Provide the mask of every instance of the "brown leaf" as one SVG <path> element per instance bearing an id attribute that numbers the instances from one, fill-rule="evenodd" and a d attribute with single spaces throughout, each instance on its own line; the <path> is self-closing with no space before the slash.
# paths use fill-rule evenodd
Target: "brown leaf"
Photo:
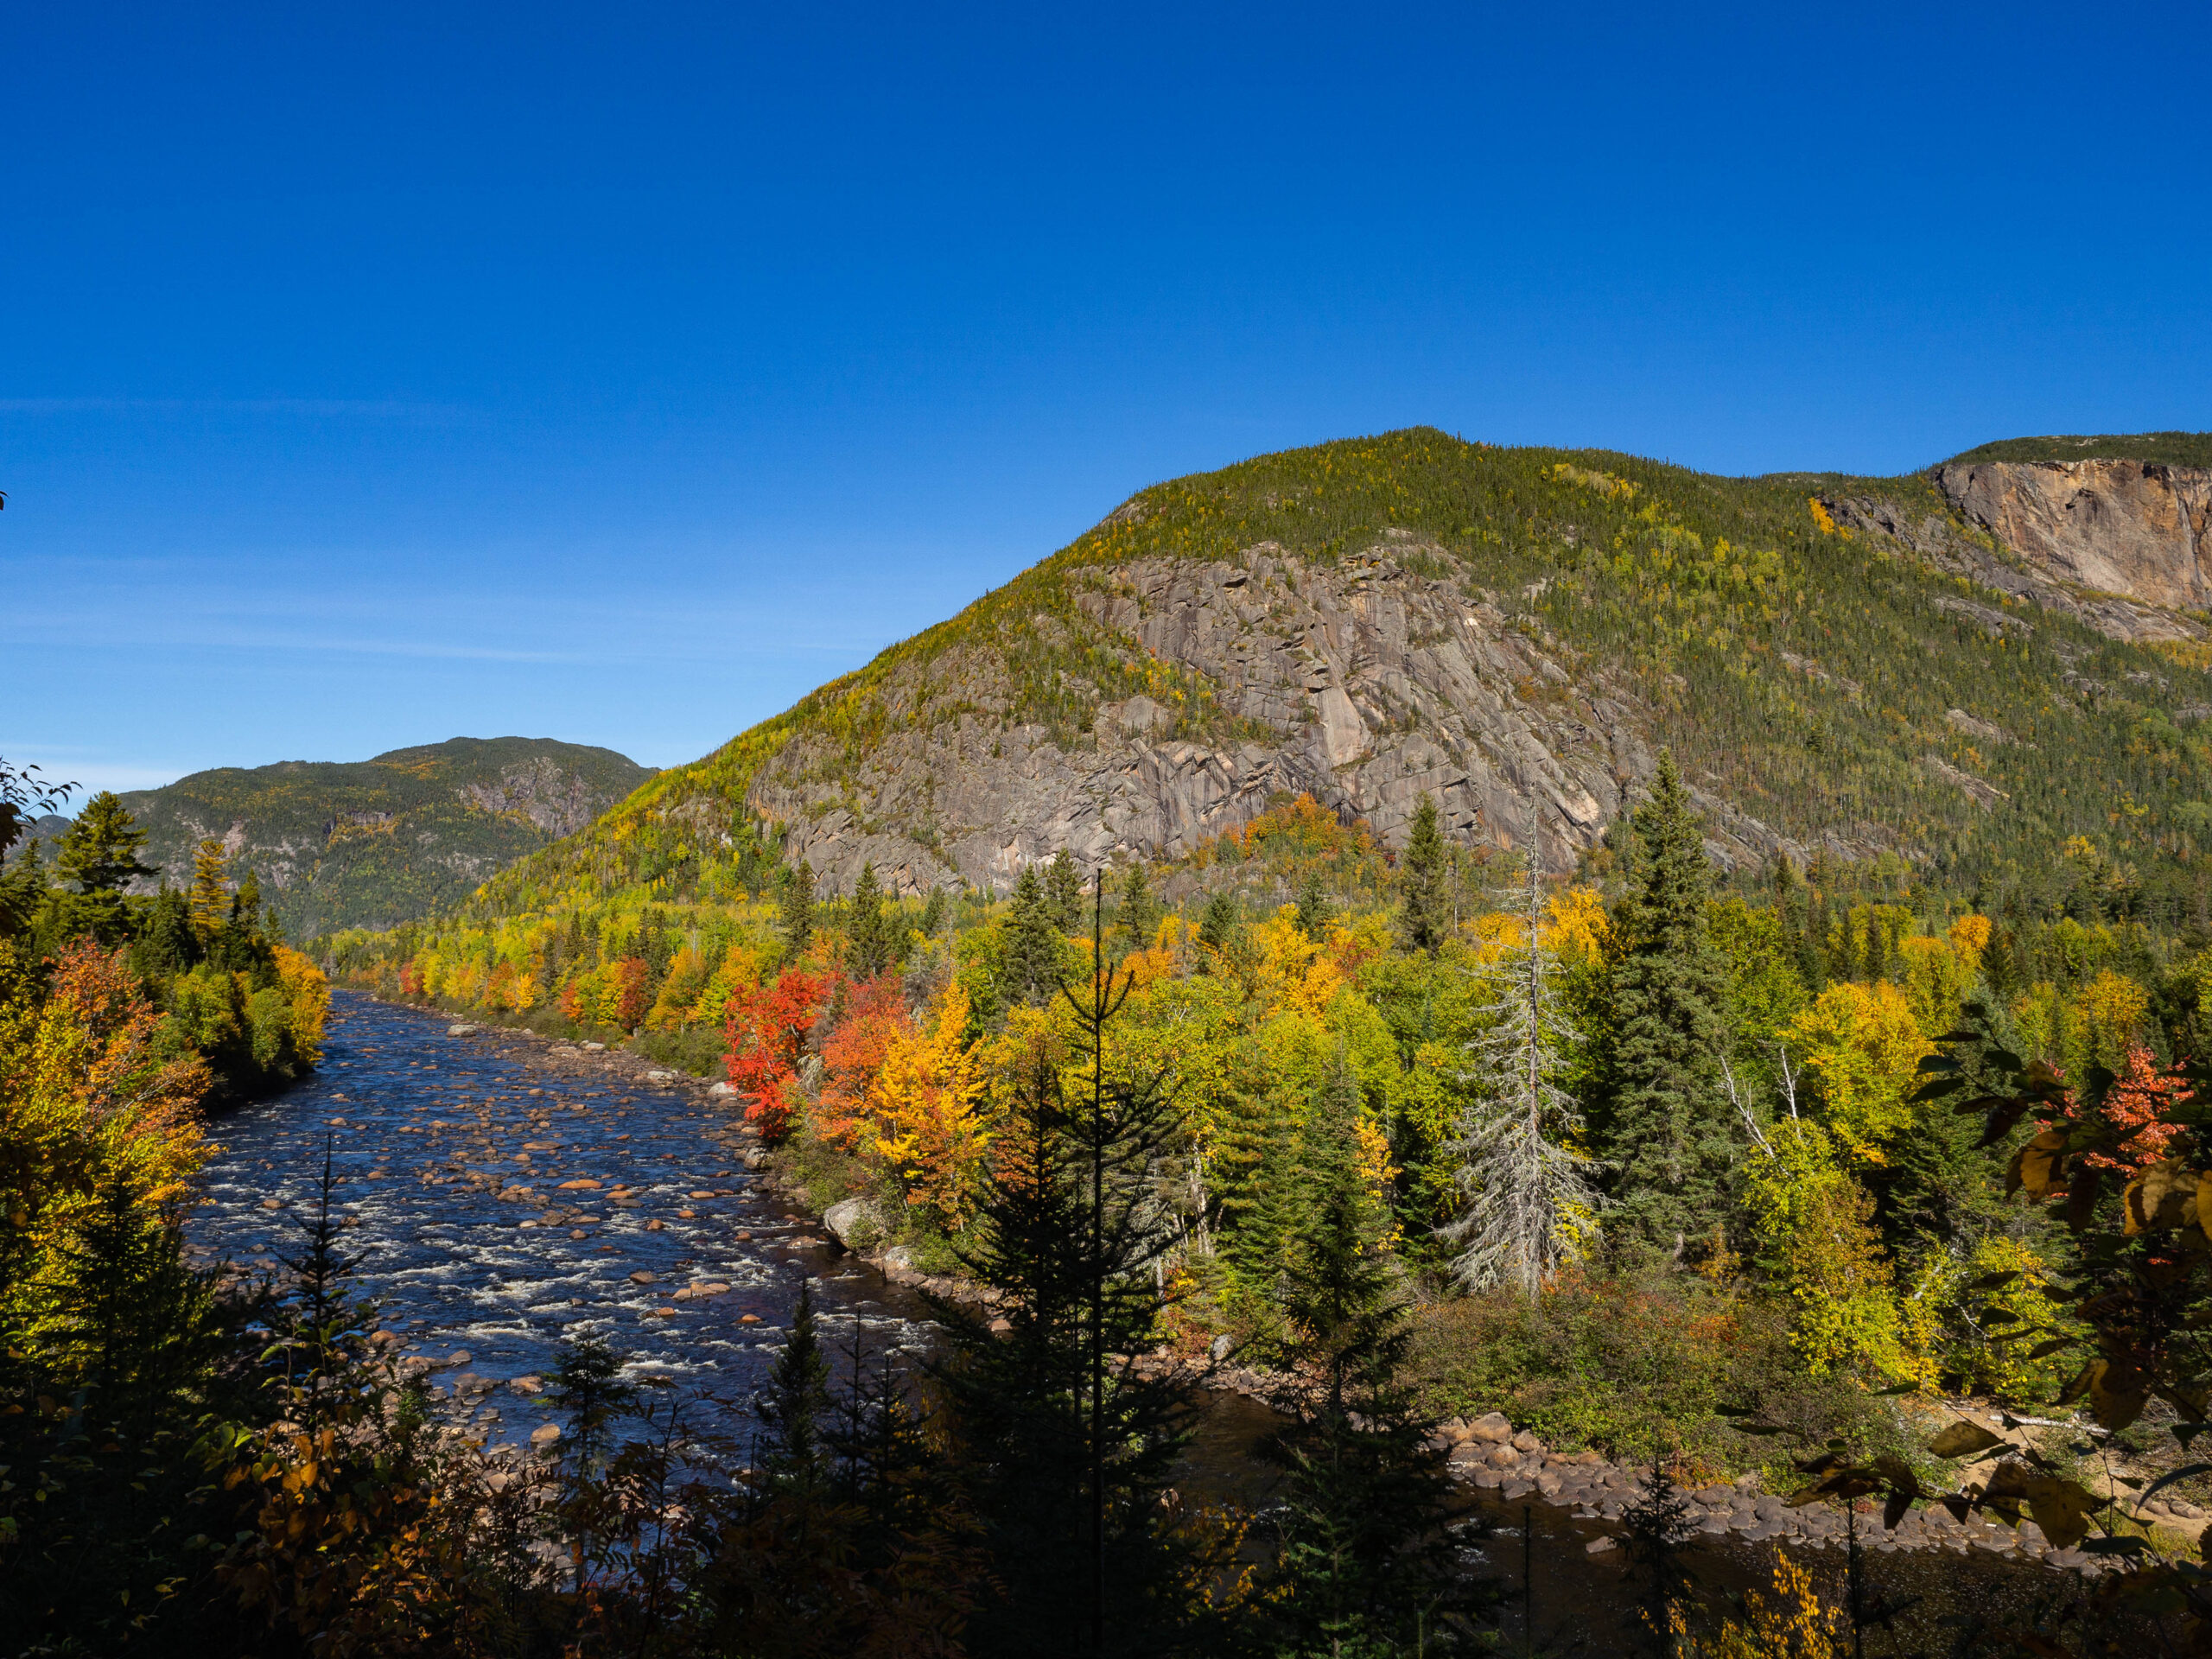
<path id="1" fill-rule="evenodd" d="M 2195 1199 L 2201 1173 L 2185 1166 L 2178 1160 L 2169 1160 L 2150 1166 L 2124 1189 L 2125 1233 L 2131 1236 L 2145 1231 L 2177 1230 L 2194 1219 Z"/>
<path id="2" fill-rule="evenodd" d="M 1891 1491 L 1885 1503 L 1883 1514 L 1883 1521 L 1885 1529 L 1893 1530 L 1910 1510 L 1914 1493 L 1900 1488 Z"/>
<path id="3" fill-rule="evenodd" d="M 2002 1437 L 1972 1421 L 1961 1420 L 1950 1425 L 1930 1442 L 1928 1450 L 1938 1458 L 1953 1459 L 1976 1456 L 2005 1443 Z"/>
<path id="4" fill-rule="evenodd" d="M 2006 1196 L 2024 1187 L 2033 1199 L 2042 1199 L 2059 1180 L 2068 1138 L 2064 1131 L 2054 1128 L 2044 1130 L 2014 1154 L 2007 1171 Z"/>

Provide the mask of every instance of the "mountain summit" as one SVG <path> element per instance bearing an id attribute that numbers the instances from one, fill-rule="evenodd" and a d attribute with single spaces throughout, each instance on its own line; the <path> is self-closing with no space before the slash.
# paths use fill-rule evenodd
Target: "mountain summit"
<path id="1" fill-rule="evenodd" d="M 1814 474 L 1726 479 L 1611 452 L 1497 448 L 1419 428 L 1274 454 L 1142 490 L 1059 554 L 693 764 L 659 774 L 594 825 L 494 878 L 474 903 L 489 912 L 544 907 L 573 881 L 677 895 L 767 844 L 847 890 L 865 862 L 900 891 L 954 882 L 1003 888 L 1023 867 L 1067 848 L 1085 865 L 1175 855 L 1299 791 L 1395 842 L 1425 791 L 1460 841 L 1506 849 L 1535 834 L 1546 868 L 1573 868 L 1643 785 L 1662 745 L 1681 758 L 1719 861 L 1893 859 L 1966 881 L 2034 866 L 2075 842 L 2111 861 L 2169 866 L 2212 842 L 2212 758 L 2196 725 L 2212 711 L 2212 632 L 2193 605 L 2202 468 L 2130 461 L 2103 438 L 2086 461 L 1964 457 L 1924 474 L 1885 480 Z M 2048 470 L 2119 463 L 2132 486 Z M 2135 548 L 2103 565 L 2082 550 Z"/>

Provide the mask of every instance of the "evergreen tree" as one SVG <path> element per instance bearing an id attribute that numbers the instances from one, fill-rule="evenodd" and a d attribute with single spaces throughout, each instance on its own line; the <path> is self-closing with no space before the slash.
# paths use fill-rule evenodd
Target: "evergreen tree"
<path id="1" fill-rule="evenodd" d="M 925 938 L 936 938 L 945 925 L 947 902 L 944 888 L 934 885 L 931 889 L 921 916 L 920 929 Z"/>
<path id="2" fill-rule="evenodd" d="M 1679 1251 L 1683 1239 L 1705 1233 L 1729 1200 L 1726 1183 L 1733 1159 L 1733 1126 L 1719 1069 L 1726 969 L 1707 933 L 1707 901 L 1710 880 L 1702 840 L 1671 755 L 1662 751 L 1651 796 L 1633 817 L 1639 857 L 1631 886 L 1614 920 L 1625 948 L 1611 973 L 1616 1020 L 1605 1153 L 1613 1172 L 1614 1236 L 1662 1251 Z"/>
<path id="3" fill-rule="evenodd" d="M 124 889 L 136 878 L 160 874 L 137 858 L 148 838 L 113 791 L 95 793 L 59 842 L 56 872 L 78 896 L 72 906 L 76 926 L 111 948 L 129 937 L 131 918 Z"/>
<path id="4" fill-rule="evenodd" d="M 1064 936 L 1073 935 L 1083 926 L 1083 883 L 1081 874 L 1070 852 L 1065 847 L 1058 851 L 1046 870 L 1045 880 L 1046 904 L 1055 928 Z"/>
<path id="5" fill-rule="evenodd" d="M 1310 871 L 1301 887 L 1297 900 L 1297 923 L 1302 933 L 1310 940 L 1319 943 L 1325 938 L 1335 913 L 1319 870 Z"/>
<path id="6" fill-rule="evenodd" d="M 1161 916 L 1160 906 L 1152 893 L 1146 865 L 1140 860 L 1130 864 L 1125 877 L 1119 918 L 1121 925 L 1127 931 L 1133 948 L 1141 950 L 1151 948 Z"/>
<path id="7" fill-rule="evenodd" d="M 803 859 L 796 869 L 785 871 L 780 903 L 779 925 L 787 962 L 803 958 L 811 942 L 814 923 L 815 880 L 810 861 Z"/>
<path id="8" fill-rule="evenodd" d="M 1599 1206 L 1588 1175 L 1592 1160 L 1573 1144 L 1583 1126 L 1577 1103 L 1557 1084 L 1576 1033 L 1568 1027 L 1554 988 L 1560 963 L 1542 941 L 1542 884 L 1533 856 L 1529 861 L 1522 898 L 1523 942 L 1497 963 L 1491 1029 L 1471 1045 L 1477 1093 L 1461 1119 L 1452 1149 L 1461 1160 L 1457 1178 L 1467 1207 L 1441 1234 L 1465 1247 L 1453 1263 L 1454 1276 L 1471 1291 L 1509 1284 L 1531 1300 L 1574 1249 Z"/>
<path id="9" fill-rule="evenodd" d="M 760 1402 L 759 1414 L 770 1435 L 762 1452 L 763 1465 L 778 1475 L 803 1481 L 812 1481 L 825 1473 L 825 1423 L 832 1407 L 830 1370 L 820 1346 L 817 1319 L 811 1298 L 811 1279 L 803 1280 L 786 1341 L 770 1376 L 766 1398 Z"/>
<path id="10" fill-rule="evenodd" d="M 1326 1387 L 1319 1401 L 1300 1401 L 1295 1425 L 1272 1441 L 1268 1452 L 1288 1475 L 1280 1498 L 1276 1551 L 1263 1595 L 1271 1651 L 1286 1656 L 1456 1652 L 1477 1643 L 1471 1616 L 1490 1599 L 1460 1569 L 1449 1525 L 1452 1488 L 1430 1422 L 1416 1414 L 1401 1378 L 1409 1340 L 1408 1303 L 1390 1257 L 1378 1246 L 1376 1205 L 1358 1169 L 1357 1089 L 1340 1058 L 1308 1122 L 1310 1217 L 1287 1291 L 1290 1313 Z"/>
<path id="11" fill-rule="evenodd" d="M 19 856 L 0 862 L 0 938 L 19 938 L 28 932 L 47 899 L 48 884 L 36 840 L 32 840 Z"/>
<path id="12" fill-rule="evenodd" d="M 1025 866 L 1016 883 L 1011 913 L 1006 924 L 1002 965 L 1009 1001 L 1036 1004 L 1052 996 L 1060 980 L 1063 932 L 1057 927 L 1036 865 Z"/>
<path id="13" fill-rule="evenodd" d="M 1101 964 L 1072 1003 L 1087 1061 L 1084 1102 L 1071 1103 L 1062 1090 L 1059 1055 L 1041 1046 L 1027 1058 L 965 1263 L 971 1276 L 996 1292 L 995 1313 L 1011 1327 L 1000 1336 L 966 1304 L 935 1303 L 947 1348 L 931 1368 L 949 1408 L 990 1571 L 990 1599 L 970 1630 L 967 1650 L 982 1659 L 1050 1653 L 1139 1656 L 1208 1651 L 1206 1588 L 1226 1557 L 1198 1550 L 1169 1495 L 1187 1431 L 1188 1402 L 1174 1382 L 1139 1373 L 1132 1359 L 1152 1345 L 1164 1298 L 1154 1268 L 1170 1245 L 1148 1180 L 1173 1133 L 1171 1107 L 1156 1078 L 1116 1079 L 1103 1068 L 1105 1029 L 1127 992 Z"/>
<path id="14" fill-rule="evenodd" d="M 1694 1651 L 1686 1630 L 1694 1580 L 1681 1557 L 1685 1548 L 1695 1534 L 1688 1500 L 1662 1466 L 1655 1463 L 1637 1500 L 1621 1515 L 1630 1577 L 1637 1592 L 1637 1625 L 1631 1637 L 1633 1652 L 1669 1659 Z"/>
<path id="15" fill-rule="evenodd" d="M 1449 862 L 1434 798 L 1424 791 L 1415 809 L 1407 847 L 1400 865 L 1400 883 L 1403 895 L 1399 922 L 1400 938 L 1407 950 L 1433 953 L 1452 931 Z"/>
<path id="16" fill-rule="evenodd" d="M 895 960 L 893 935 L 896 912 L 887 916 L 873 863 L 864 862 L 850 904 L 851 920 L 847 948 L 847 968 L 853 978 L 871 980 L 891 969 Z"/>
<path id="17" fill-rule="evenodd" d="M 227 877 L 227 858 L 221 841 L 205 837 L 195 848 L 194 877 L 187 897 L 192 928 L 204 949 L 229 921 L 231 906 Z"/>
<path id="18" fill-rule="evenodd" d="M 1198 935 L 1198 943 L 1225 953 L 1231 948 L 1242 923 L 1241 912 L 1236 899 L 1224 890 L 1211 895 L 1202 913 Z"/>

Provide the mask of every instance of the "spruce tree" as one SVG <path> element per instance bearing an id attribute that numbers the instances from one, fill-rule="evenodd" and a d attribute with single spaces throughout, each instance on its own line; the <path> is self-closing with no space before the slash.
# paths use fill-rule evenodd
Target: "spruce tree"
<path id="1" fill-rule="evenodd" d="M 1298 926 L 1307 939 L 1318 943 L 1325 939 L 1329 927 L 1334 918 L 1334 908 L 1330 900 L 1320 872 L 1317 869 L 1308 873 L 1301 887 L 1296 901 Z"/>
<path id="2" fill-rule="evenodd" d="M 109 947 L 125 940 L 130 930 L 130 916 L 124 889 L 136 878 L 160 874 L 137 858 L 148 838 L 114 793 L 105 790 L 94 795 L 59 842 L 56 872 L 78 894 L 71 907 L 78 927 Z"/>
<path id="3" fill-rule="evenodd" d="M 850 902 L 850 925 L 847 949 L 847 969 L 855 980 L 874 979 L 893 965 L 895 956 L 893 937 L 896 912 L 887 916 L 873 863 L 864 862 Z"/>
<path id="4" fill-rule="evenodd" d="M 1045 880 L 1046 904 L 1055 928 L 1063 935 L 1074 935 L 1083 926 L 1083 883 L 1081 874 L 1070 852 L 1065 847 L 1058 851 L 1046 870 Z"/>
<path id="5" fill-rule="evenodd" d="M 1378 1207 L 1360 1172 L 1357 1127 L 1359 1095 L 1341 1058 L 1313 1107 L 1306 1135 L 1309 1219 L 1286 1288 L 1294 1326 L 1306 1334 L 1306 1357 L 1325 1382 L 1320 1398 L 1295 1401 L 1296 1422 L 1268 1447 L 1288 1477 L 1279 1497 L 1275 1554 L 1262 1598 L 1271 1651 L 1295 1656 L 1458 1651 L 1476 1643 L 1473 1614 L 1490 1599 L 1460 1568 L 1450 1530 L 1452 1491 L 1442 1449 L 1430 1441 L 1434 1424 L 1417 1414 L 1402 1376 L 1409 1341 L 1409 1301 L 1393 1260 L 1378 1244 Z"/>
<path id="6" fill-rule="evenodd" d="M 0 938 L 16 938 L 29 932 L 35 917 L 47 900 L 48 884 L 36 840 L 31 840 L 20 855 L 0 864 Z"/>
<path id="7" fill-rule="evenodd" d="M 1615 1029 L 1605 1152 L 1613 1173 L 1614 1211 L 1609 1232 L 1661 1252 L 1679 1252 L 1684 1238 L 1706 1234 L 1729 1202 L 1726 1182 L 1734 1159 L 1733 1125 L 1719 1068 L 1726 982 L 1725 965 L 1708 936 L 1707 908 L 1710 877 L 1700 830 L 1671 755 L 1662 750 L 1651 795 L 1633 817 L 1638 855 L 1631 886 L 1614 921 L 1626 948 L 1612 969 Z"/>
<path id="8" fill-rule="evenodd" d="M 1062 931 L 1056 927 L 1037 866 L 1026 866 L 1016 883 L 1011 913 L 1006 924 L 1001 968 L 1009 1001 L 1035 1004 L 1051 996 L 1059 982 Z"/>
<path id="9" fill-rule="evenodd" d="M 1067 991 L 1085 1065 L 1081 1099 L 1068 1098 L 1060 1069 L 1069 1057 L 1042 1043 L 1023 1062 L 965 1265 L 972 1277 L 997 1293 L 995 1311 L 1010 1327 L 999 1335 L 967 1304 L 934 1303 L 947 1343 L 931 1370 L 946 1403 L 989 1569 L 990 1597 L 969 1631 L 968 1651 L 981 1659 L 1048 1653 L 1128 1656 L 1211 1651 L 1203 1589 L 1226 1557 L 1198 1551 L 1169 1493 L 1189 1427 L 1190 1404 L 1175 1382 L 1138 1371 L 1134 1359 L 1153 1345 L 1164 1301 L 1156 1265 L 1171 1245 L 1149 1182 L 1174 1133 L 1171 1104 L 1156 1077 L 1115 1077 L 1103 1065 L 1105 1032 L 1128 989 L 1097 957 L 1089 981 Z"/>
<path id="10" fill-rule="evenodd" d="M 1161 916 L 1160 907 L 1151 890 L 1146 865 L 1140 860 L 1130 864 L 1124 880 L 1119 922 L 1128 934 L 1133 949 L 1144 950 L 1152 946 Z"/>
<path id="11" fill-rule="evenodd" d="M 1242 923 L 1241 911 L 1234 897 L 1226 892 L 1216 892 L 1210 898 L 1201 915 L 1198 938 L 1199 943 L 1217 950 L 1226 952 L 1231 948 Z"/>
<path id="12" fill-rule="evenodd" d="M 833 1406 L 830 1370 L 821 1349 L 810 1279 L 804 1279 L 785 1344 L 770 1376 L 766 1394 L 757 1410 L 769 1433 L 760 1459 L 771 1474 L 804 1483 L 817 1480 L 825 1471 L 825 1423 Z"/>
<path id="13" fill-rule="evenodd" d="M 1407 847 L 1399 865 L 1402 897 L 1399 924 L 1400 939 L 1408 950 L 1433 954 L 1452 932 L 1448 859 L 1434 798 L 1424 791 L 1415 809 Z"/>
<path id="14" fill-rule="evenodd" d="M 920 918 L 920 929 L 925 938 L 935 938 L 944 927 L 947 907 L 946 895 L 943 887 L 933 886 L 931 889 Z"/>
<path id="15" fill-rule="evenodd" d="M 811 943 L 814 922 L 815 880 L 810 861 L 803 859 L 796 869 L 785 869 L 780 899 L 779 928 L 784 945 L 785 960 L 794 962 L 804 957 Z"/>

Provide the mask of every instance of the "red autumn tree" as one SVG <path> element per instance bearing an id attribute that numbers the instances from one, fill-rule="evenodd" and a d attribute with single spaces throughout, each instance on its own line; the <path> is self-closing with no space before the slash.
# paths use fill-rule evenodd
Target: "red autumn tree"
<path id="1" fill-rule="evenodd" d="M 2183 1126 L 2174 1120 L 2174 1109 L 2189 1098 L 2189 1090 L 2178 1076 L 2160 1070 L 2146 1047 L 2133 1044 L 2126 1052 L 2123 1071 L 2108 1089 L 2102 1108 L 2103 1116 L 2127 1137 L 2113 1155 L 2091 1152 L 2085 1160 L 2091 1166 L 2121 1171 L 2130 1179 L 2166 1157 L 2168 1144 Z"/>
<path id="2" fill-rule="evenodd" d="M 849 1151 L 874 1109 L 871 1095 L 893 1040 L 912 1035 L 914 1028 L 906 1009 L 901 983 L 896 973 L 887 973 L 855 988 L 848 1008 L 823 1044 L 823 1078 L 814 1130 L 823 1142 Z"/>
<path id="3" fill-rule="evenodd" d="M 649 992 L 650 969 L 644 958 L 633 956 L 621 959 L 616 966 L 616 994 L 614 1001 L 615 1022 L 625 1031 L 635 1031 L 643 1022 L 651 1005 Z"/>
<path id="4" fill-rule="evenodd" d="M 747 1102 L 746 1114 L 771 1144 L 779 1143 L 789 1132 L 797 1067 L 803 1046 L 835 984 L 836 976 L 813 974 L 796 967 L 785 969 L 772 987 L 741 988 L 728 1003 L 724 1031 L 729 1046 L 726 1065 L 729 1080 Z"/>

